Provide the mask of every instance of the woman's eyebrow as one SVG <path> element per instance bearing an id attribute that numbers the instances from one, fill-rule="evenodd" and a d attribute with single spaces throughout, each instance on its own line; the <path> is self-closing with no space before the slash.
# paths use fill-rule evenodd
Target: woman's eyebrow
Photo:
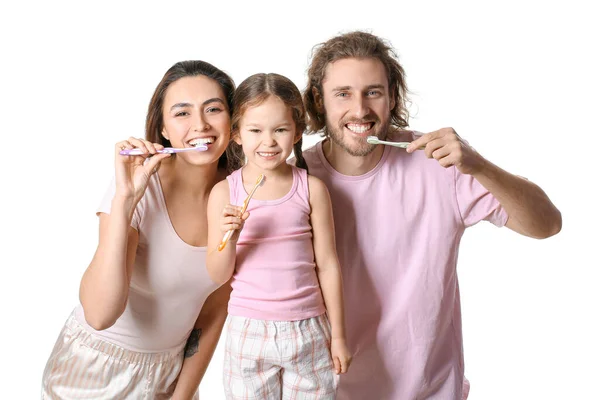
<path id="1" fill-rule="evenodd" d="M 170 107 L 171 111 L 172 110 L 176 108 L 181 108 L 190 107 L 194 106 L 191 103 L 183 102 L 179 103 L 177 103 Z M 212 98 L 207 100 L 202 103 L 203 106 L 210 103 L 217 102 L 223 104 L 225 104 L 223 100 L 220 98 Z"/>

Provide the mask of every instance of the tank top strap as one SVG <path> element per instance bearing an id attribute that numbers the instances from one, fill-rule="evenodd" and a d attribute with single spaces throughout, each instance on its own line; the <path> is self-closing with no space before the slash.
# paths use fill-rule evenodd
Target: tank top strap
<path id="1" fill-rule="evenodd" d="M 238 200 L 242 195 L 240 194 L 244 191 L 241 173 L 241 168 L 236 170 L 226 177 L 229 184 L 230 200 L 230 204 L 237 205 L 242 205 Z"/>
<path id="2" fill-rule="evenodd" d="M 308 178 L 308 174 L 306 170 L 298 167 L 292 166 L 292 168 L 297 185 L 296 190 L 296 195 L 310 208 L 309 195 Z"/>

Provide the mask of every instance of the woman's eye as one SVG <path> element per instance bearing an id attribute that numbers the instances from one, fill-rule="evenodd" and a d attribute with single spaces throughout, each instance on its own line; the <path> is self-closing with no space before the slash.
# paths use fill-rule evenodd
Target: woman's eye
<path id="1" fill-rule="evenodd" d="M 219 107 L 211 107 L 206 110 L 207 113 L 216 113 L 222 111 Z"/>
<path id="2" fill-rule="evenodd" d="M 177 117 L 182 116 L 186 116 L 190 114 L 186 111 L 181 111 L 179 112 L 178 112 L 174 115 Z"/>

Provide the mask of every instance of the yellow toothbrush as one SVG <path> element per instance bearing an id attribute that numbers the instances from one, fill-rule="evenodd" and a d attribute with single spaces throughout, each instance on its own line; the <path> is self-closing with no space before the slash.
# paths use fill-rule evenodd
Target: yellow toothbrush
<path id="1" fill-rule="evenodd" d="M 241 213 L 242 217 L 245 212 L 253 195 L 259 186 L 261 186 L 265 179 L 265 175 L 261 174 L 257 179 L 254 187 L 250 193 L 246 198 L 243 203 Z M 235 230 L 229 230 L 224 236 L 221 242 L 218 247 L 218 251 L 222 251 L 233 234 Z"/>

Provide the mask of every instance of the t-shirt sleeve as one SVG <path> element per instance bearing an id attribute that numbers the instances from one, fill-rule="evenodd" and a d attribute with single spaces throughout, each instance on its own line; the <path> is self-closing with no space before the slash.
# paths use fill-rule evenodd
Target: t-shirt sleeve
<path id="1" fill-rule="evenodd" d="M 111 210 L 112 201 L 116 192 L 116 182 L 114 178 L 113 178 L 101 201 L 101 202 L 96 211 L 97 214 L 102 213 L 110 214 Z M 131 225 L 134 229 L 139 230 L 139 226 L 142 219 L 143 214 L 144 202 L 143 203 L 144 197 L 138 203 L 135 210 L 132 218 Z"/>
<path id="2" fill-rule="evenodd" d="M 508 219 L 508 215 L 496 198 L 472 176 L 460 172 L 457 168 L 453 167 L 455 179 L 456 196 L 460 215 L 466 227 L 472 226 L 482 220 L 488 221 L 499 227 L 504 226 Z"/>

